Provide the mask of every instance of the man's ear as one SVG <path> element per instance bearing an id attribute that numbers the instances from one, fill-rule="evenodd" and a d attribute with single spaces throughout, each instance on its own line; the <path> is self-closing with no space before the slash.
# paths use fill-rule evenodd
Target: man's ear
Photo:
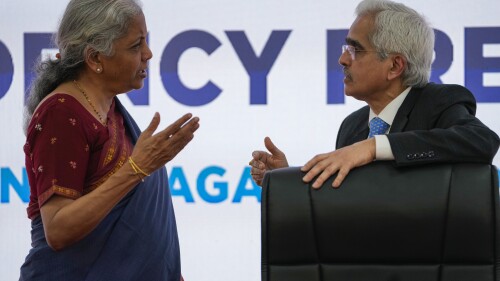
<path id="1" fill-rule="evenodd" d="M 90 69 L 95 72 L 99 74 L 103 72 L 103 67 L 101 61 L 101 55 L 99 52 L 92 48 L 87 48 L 85 51 L 85 62 Z"/>
<path id="2" fill-rule="evenodd" d="M 402 75 L 404 71 L 407 67 L 407 62 L 406 58 L 401 55 L 397 54 L 393 54 L 395 55 L 389 55 L 393 57 L 390 57 L 392 64 L 390 70 L 389 68 L 388 76 L 388 80 L 392 80 L 402 76 Z"/>

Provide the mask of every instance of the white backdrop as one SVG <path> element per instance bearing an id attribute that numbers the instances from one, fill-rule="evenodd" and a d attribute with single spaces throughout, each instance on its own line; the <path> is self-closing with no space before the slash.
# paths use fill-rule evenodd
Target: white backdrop
<path id="1" fill-rule="evenodd" d="M 238 1 L 232 0 L 176 1 L 142 0 L 149 31 L 150 46 L 154 54 L 149 66 L 149 91 L 145 92 L 150 97 L 146 105 L 138 105 L 123 94 L 120 99 L 143 129 L 156 111 L 160 112 L 165 126 L 187 111 L 201 117 L 201 126 L 193 142 L 177 157 L 167 165 L 169 175 L 175 179 L 171 187 L 177 195 L 173 197 L 180 237 L 183 274 L 186 280 L 260 280 L 260 190 L 249 181 L 247 165 L 253 149 L 263 149 L 263 138 L 268 135 L 287 155 L 291 165 L 302 165 L 314 155 L 333 150 L 339 124 L 345 116 L 364 104 L 350 98 L 335 104 L 327 104 L 327 47 L 328 30 L 347 30 L 354 19 L 354 9 L 358 1 L 306 0 L 272 1 L 266 0 Z M 26 53 L 34 48 L 28 38 L 30 34 L 54 32 L 67 1 L 43 0 L 4 1 L 0 2 L 0 127 L 2 131 L 0 143 L 0 280 L 17 280 L 20 267 L 30 246 L 30 227 L 25 210 L 27 203 L 23 202 L 28 188 L 27 179 L 23 178 L 24 163 L 22 121 L 23 97 L 27 68 Z M 444 33 L 451 43 L 452 49 L 440 48 L 440 57 L 447 57 L 448 66 L 440 77 L 443 83 L 454 83 L 468 86 L 466 72 L 474 67 L 465 60 L 489 63 L 491 69 L 473 82 L 487 88 L 474 92 L 480 101 L 477 116 L 499 134 L 498 112 L 500 107 L 500 1 L 495 0 L 448 0 L 438 1 L 404 0 L 406 4 L 425 14 L 434 27 Z M 174 90 L 167 91 L 162 78 L 167 76 L 161 68 L 169 56 L 162 58 L 166 48 L 178 35 L 197 30 L 219 44 L 211 54 L 199 48 L 188 48 L 178 61 L 178 74 L 185 88 L 198 89 L 210 81 L 220 89 L 220 94 L 213 100 L 197 107 L 174 100 Z M 261 54 L 273 31 L 290 32 L 267 76 L 267 102 L 263 104 L 250 104 L 250 77 L 229 38 L 228 31 L 243 31 L 257 56 Z M 477 45 L 479 40 L 466 36 L 466 30 L 479 27 L 480 49 L 467 46 L 466 41 Z M 337 48 L 329 52 L 336 57 L 341 51 Z M 191 194 L 194 202 L 186 202 L 186 194 Z M 194 95 L 191 101 L 200 101 L 202 97 Z M 500 166 L 500 159 L 497 155 L 493 163 Z M 339 86 L 340 80 L 331 82 Z M 54 50 L 43 50 L 50 54 Z"/>

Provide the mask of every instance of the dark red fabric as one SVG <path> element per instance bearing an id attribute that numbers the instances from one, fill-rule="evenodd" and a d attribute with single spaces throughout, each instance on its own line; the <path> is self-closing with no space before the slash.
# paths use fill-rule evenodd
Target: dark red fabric
<path id="1" fill-rule="evenodd" d="M 69 198 L 76 199 L 93 190 L 101 184 L 125 163 L 132 150 L 132 144 L 126 133 L 121 114 L 115 108 L 115 102 L 113 102 L 108 113 L 107 127 L 103 125 L 95 118 L 72 96 L 65 94 L 55 94 L 44 101 L 34 113 L 27 131 L 27 140 L 24 146 L 26 167 L 30 185 L 30 201 L 27 209 L 28 217 L 32 219 L 38 215 L 40 207 L 55 194 Z"/>

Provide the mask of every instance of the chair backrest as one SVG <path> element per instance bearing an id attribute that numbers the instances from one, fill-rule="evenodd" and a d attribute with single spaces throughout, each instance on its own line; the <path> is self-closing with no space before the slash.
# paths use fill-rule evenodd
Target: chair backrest
<path id="1" fill-rule="evenodd" d="M 444 164 L 405 168 L 397 168 L 390 162 L 375 162 L 369 165 L 352 170 L 339 189 L 332 189 L 332 177 L 318 190 L 314 190 L 300 179 L 305 175 L 297 168 L 278 169 L 266 174 L 262 194 L 262 281 L 271 281 L 420 281 L 500 281 L 499 262 L 499 225 L 498 172 L 494 166 L 482 164 Z"/>

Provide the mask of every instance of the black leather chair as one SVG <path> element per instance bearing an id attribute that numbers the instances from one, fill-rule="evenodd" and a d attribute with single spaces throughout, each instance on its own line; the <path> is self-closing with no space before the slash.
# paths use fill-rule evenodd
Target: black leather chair
<path id="1" fill-rule="evenodd" d="M 331 189 L 332 177 L 318 190 L 314 190 L 300 179 L 305 175 L 297 167 L 275 170 L 267 174 L 264 180 L 262 195 L 262 281 L 417 281 L 500 281 L 499 196 L 498 172 L 494 166 L 479 164 L 444 164 L 407 168 L 395 168 L 391 162 L 375 162 L 369 165 L 352 170 L 339 189 Z"/>

